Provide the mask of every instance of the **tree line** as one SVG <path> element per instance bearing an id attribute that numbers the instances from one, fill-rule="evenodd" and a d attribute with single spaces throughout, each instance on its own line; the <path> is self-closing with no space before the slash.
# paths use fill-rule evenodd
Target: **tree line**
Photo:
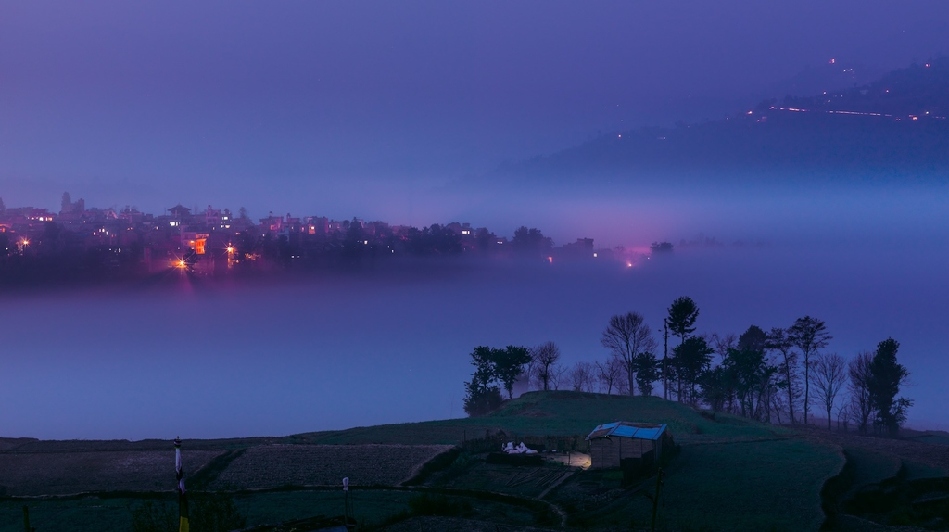
<path id="1" fill-rule="evenodd" d="M 664 398 L 719 412 L 727 412 L 768 423 L 809 424 L 816 408 L 826 417 L 829 430 L 834 419 L 845 429 L 852 423 L 860 433 L 895 435 L 904 423 L 913 400 L 899 396 L 910 372 L 896 359 L 900 343 L 890 337 L 879 342 L 875 351 L 864 351 L 848 360 L 834 352 L 825 351 L 833 338 L 823 321 L 810 316 L 799 317 L 788 327 L 773 327 L 767 331 L 752 324 L 740 335 L 695 335 L 700 309 L 690 297 L 680 297 L 672 302 L 663 321 L 661 352 L 653 331 L 639 312 L 612 315 L 601 335 L 601 344 L 609 353 L 605 360 L 579 362 L 570 367 L 561 364 L 561 350 L 551 341 L 532 348 L 513 346 L 500 349 L 479 346 L 470 354 L 475 369 L 471 382 L 466 382 L 465 412 L 473 416 L 484 415 L 498 408 L 502 402 L 502 388 L 511 399 L 514 384 L 520 377 L 536 390 L 557 389 L 650 396 L 660 387 Z M 676 345 L 669 347 L 670 336 Z"/>

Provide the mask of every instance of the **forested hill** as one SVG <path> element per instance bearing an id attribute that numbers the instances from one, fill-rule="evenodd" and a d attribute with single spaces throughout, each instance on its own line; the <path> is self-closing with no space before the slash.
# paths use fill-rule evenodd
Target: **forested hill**
<path id="1" fill-rule="evenodd" d="M 930 180 L 949 181 L 949 57 L 889 72 L 876 82 L 839 91 L 804 97 L 788 97 L 763 101 L 722 120 L 691 124 L 680 123 L 674 128 L 650 127 L 604 135 L 587 143 L 546 156 L 504 166 L 497 171 L 502 175 L 541 179 L 624 175 L 641 171 L 689 171 L 755 174 L 762 172 L 870 173 Z"/>

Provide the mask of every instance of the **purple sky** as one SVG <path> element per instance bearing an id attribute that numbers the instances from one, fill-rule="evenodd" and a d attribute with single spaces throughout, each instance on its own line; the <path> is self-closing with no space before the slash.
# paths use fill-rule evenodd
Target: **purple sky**
<path id="1" fill-rule="evenodd" d="M 186 299 L 189 314 L 179 318 L 180 293 L 153 303 L 154 320 L 169 316 L 204 325 L 189 341 L 205 347 L 183 378 L 199 390 L 224 355 L 240 361 L 226 370 L 235 383 L 273 377 L 256 391 L 264 401 L 225 380 L 218 385 L 235 394 L 194 398 L 195 427 L 217 419 L 221 426 L 192 431 L 201 435 L 277 434 L 357 423 L 426 419 L 460 412 L 461 383 L 471 369 L 464 357 L 473 345 L 558 341 L 571 361 L 604 355 L 596 339 L 609 313 L 640 310 L 658 325 L 665 306 L 678 295 L 693 295 L 708 313 L 701 332 L 740 333 L 747 325 L 786 326 L 804 313 L 826 319 L 836 339 L 832 348 L 849 357 L 891 335 L 899 339 L 916 387 L 906 394 L 919 400 L 911 420 L 945 428 L 944 362 L 949 338 L 935 323 L 944 315 L 949 217 L 947 184 L 854 187 L 844 184 L 721 185 L 716 175 L 698 176 L 691 186 L 568 183 L 549 187 L 457 188 L 458 181 L 485 174 L 506 160 L 545 155 L 615 130 L 724 116 L 754 104 L 768 88 L 831 59 L 886 70 L 949 52 L 949 1 L 665 0 L 661 1 L 293 2 L 61 2 L 0 0 L 0 195 L 8 207 L 29 205 L 57 210 L 64 190 L 98 208 L 132 205 L 153 213 L 174 205 L 248 208 L 255 219 L 274 211 L 425 225 L 464 220 L 509 236 L 521 224 L 541 227 L 559 245 L 579 237 L 595 237 L 597 246 L 638 245 L 705 234 L 723 241 L 768 242 L 759 255 L 683 256 L 677 267 L 621 282 L 588 276 L 537 284 L 507 278 L 500 288 L 487 281 L 357 292 L 317 286 L 303 296 L 279 292 Z M 13 298 L 0 298 L 14 318 L 6 327 L 13 357 L 1 422 L 14 435 L 135 437 L 179 433 L 157 421 L 164 412 L 172 366 L 160 356 L 185 341 L 149 324 L 136 297 L 102 300 L 102 315 L 79 297 L 29 301 L 70 332 L 51 336 L 20 334 L 48 324 Z M 367 368 L 383 355 L 431 412 L 394 401 L 379 417 L 327 419 L 300 409 L 288 421 L 259 406 L 252 429 L 214 409 L 321 400 L 335 389 L 284 385 L 287 377 L 302 380 L 327 360 L 358 360 Z M 261 335 L 213 337 L 246 309 L 281 309 L 286 302 L 300 305 L 287 337 L 283 313 L 261 313 Z M 313 352 L 311 301 L 347 328 L 324 322 Z M 124 397 L 136 413 L 98 412 L 100 405 L 125 407 Z M 383 335 L 366 335 L 362 323 L 383 323 Z M 389 374 L 383 371 L 362 382 L 368 391 Z M 350 337 L 366 342 L 347 351 L 340 346 Z M 404 359 L 441 373 L 424 376 Z M 91 374 L 89 383 L 73 372 L 80 366 Z M 287 353 L 286 358 L 263 356 L 271 348 Z M 438 381 L 437 398 L 423 384 Z M 475 324 L 461 332 L 450 328 L 457 323 Z M 433 342 L 429 330 L 448 331 Z"/>
<path id="2" fill-rule="evenodd" d="M 176 204 L 248 207 L 256 217 L 269 210 L 389 219 L 394 222 L 429 223 L 465 213 L 463 205 L 452 211 L 425 197 L 406 207 L 421 190 L 492 169 L 504 159 L 521 159 L 573 145 L 603 131 L 718 116 L 750 102 L 745 97 L 831 57 L 890 69 L 946 51 L 944 36 L 949 33 L 949 3 L 942 1 L 692 1 L 650 2 L 395 2 L 177 2 L 0 2 L 0 194 L 9 206 L 30 205 L 54 208 L 65 190 L 97 207 L 133 205 L 154 211 Z M 381 191 L 388 201 L 365 197 L 364 190 Z"/>

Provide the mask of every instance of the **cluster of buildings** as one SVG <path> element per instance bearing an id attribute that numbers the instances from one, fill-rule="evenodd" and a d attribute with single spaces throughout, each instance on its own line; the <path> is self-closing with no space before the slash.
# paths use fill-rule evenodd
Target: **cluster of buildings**
<path id="1" fill-rule="evenodd" d="M 18 256 L 25 257 L 76 256 L 94 251 L 105 267 L 134 269 L 141 272 L 157 272 L 175 268 L 204 273 L 221 273 L 242 264 L 259 269 L 282 267 L 294 261 L 311 264 L 315 262 L 408 254 L 425 255 L 450 255 L 457 254 L 506 255 L 527 248 L 549 261 L 565 259 L 615 259 L 616 249 L 594 250 L 593 239 L 585 238 L 558 248 L 552 247 L 546 238 L 541 245 L 496 236 L 485 228 L 473 228 L 470 223 L 454 222 L 420 229 L 378 221 L 367 222 L 357 219 L 339 221 L 319 216 L 268 215 L 255 221 L 242 208 L 236 215 L 228 209 L 191 209 L 178 204 L 157 215 L 129 207 L 120 210 L 87 207 L 82 199 L 74 201 L 65 193 L 58 213 L 33 207 L 5 208 L 0 198 L 0 258 Z"/>

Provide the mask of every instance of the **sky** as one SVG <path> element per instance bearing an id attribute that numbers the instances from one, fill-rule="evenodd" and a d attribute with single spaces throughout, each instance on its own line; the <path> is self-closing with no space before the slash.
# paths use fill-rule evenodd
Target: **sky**
<path id="1" fill-rule="evenodd" d="M 439 194 L 454 183 L 482 175 L 504 162 L 542 155 L 583 142 L 600 133 L 674 121 L 717 118 L 753 103 L 763 89 L 832 58 L 887 69 L 946 52 L 945 35 L 949 33 L 949 4 L 942 1 L 663 1 L 568 2 L 564 1 L 252 2 L 245 1 L 132 3 L 108 0 L 89 3 L 0 1 L 0 193 L 7 205 L 57 208 L 63 191 L 98 207 L 136 206 L 155 213 L 174 205 L 248 208 L 255 218 L 272 211 L 372 219 L 422 225 L 468 216 L 477 226 L 505 220 L 499 231 L 512 230 L 511 213 Z"/>
<path id="2" fill-rule="evenodd" d="M 261 286 L 206 297 L 201 292 L 0 299 L 11 356 L 0 378 L 0 422 L 14 434 L 53 437 L 143 437 L 174 433 L 176 412 L 167 410 L 167 383 L 181 378 L 193 400 L 189 433 L 204 436 L 273 434 L 460 415 L 461 382 L 471 374 L 466 355 L 474 345 L 560 343 L 569 362 L 604 356 L 597 339 L 609 314 L 637 309 L 656 325 L 673 297 L 692 295 L 707 312 L 701 333 L 741 333 L 752 321 L 763 327 L 786 326 L 805 313 L 826 320 L 836 339 L 831 348 L 848 357 L 893 335 L 914 379 L 912 423 L 949 429 L 942 384 L 949 337 L 937 324 L 944 313 L 949 187 L 944 181 L 859 187 L 841 183 L 721 186 L 715 174 L 654 188 L 575 181 L 550 185 L 472 187 L 501 164 L 553 153 L 604 133 L 722 117 L 748 107 L 803 70 L 836 61 L 885 71 L 949 52 L 949 1 L 758 0 L 383 2 L 342 1 L 68 2 L 0 0 L 0 195 L 7 207 L 32 206 L 58 210 L 63 191 L 95 208 L 134 206 L 157 215 L 171 206 L 247 208 L 253 218 L 286 213 L 417 225 L 463 221 L 510 236 L 518 225 L 538 226 L 558 244 L 593 237 L 598 247 L 706 236 L 764 246 L 681 252 L 678 265 L 637 276 L 489 277 L 493 274 L 408 285 L 377 283 L 270 290 Z M 349 383 L 366 396 L 349 411 L 323 412 Z M 394 402 L 372 395 L 401 383 L 412 392 Z M 234 330 L 235 320 L 247 320 L 258 329 Z M 316 404 L 312 411 L 285 405 Z M 46 334 L 50 322 L 63 334 Z"/>

